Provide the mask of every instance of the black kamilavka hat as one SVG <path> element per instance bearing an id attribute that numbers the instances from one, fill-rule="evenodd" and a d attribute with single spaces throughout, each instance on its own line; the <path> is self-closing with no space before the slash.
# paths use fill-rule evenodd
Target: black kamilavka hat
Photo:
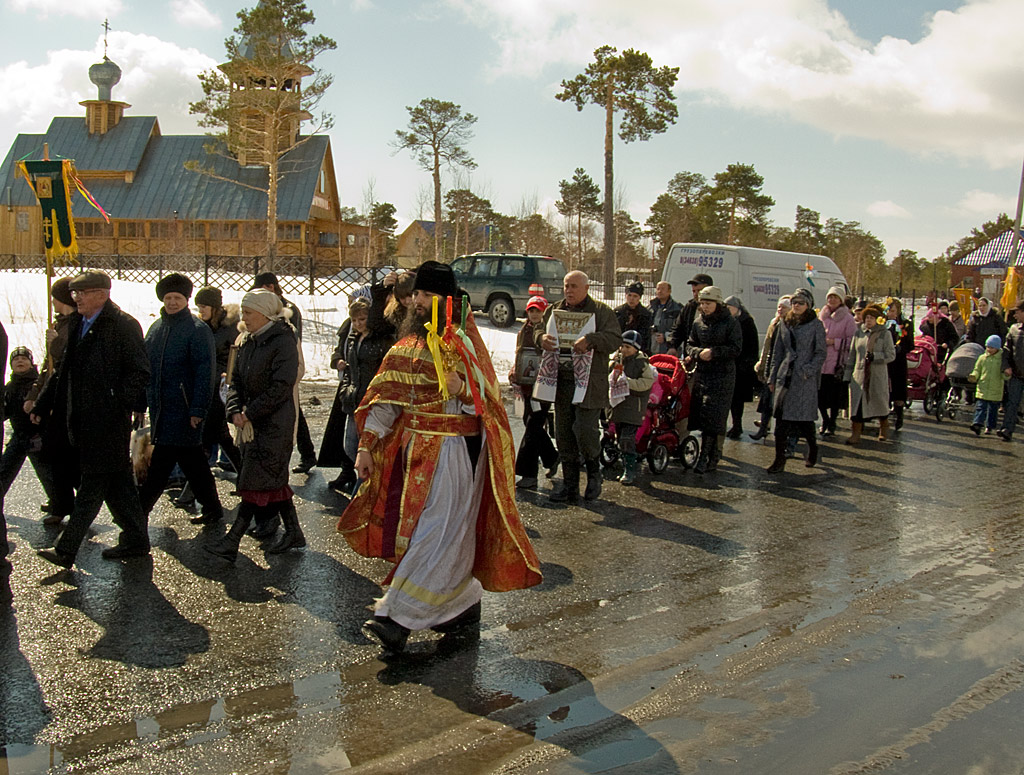
<path id="1" fill-rule="evenodd" d="M 414 292 L 418 290 L 434 293 L 445 297 L 458 295 L 458 288 L 454 273 L 449 265 L 432 260 L 427 260 L 417 268 L 415 281 L 413 287 Z"/>

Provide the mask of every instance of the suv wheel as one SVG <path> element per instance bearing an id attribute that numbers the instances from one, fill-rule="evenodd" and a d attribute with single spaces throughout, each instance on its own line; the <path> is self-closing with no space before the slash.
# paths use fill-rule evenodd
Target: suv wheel
<path id="1" fill-rule="evenodd" d="M 488 316 L 491 323 L 498 328 L 506 328 L 512 326 L 516 319 L 514 305 L 511 299 L 506 296 L 500 296 L 492 299 L 488 308 Z"/>

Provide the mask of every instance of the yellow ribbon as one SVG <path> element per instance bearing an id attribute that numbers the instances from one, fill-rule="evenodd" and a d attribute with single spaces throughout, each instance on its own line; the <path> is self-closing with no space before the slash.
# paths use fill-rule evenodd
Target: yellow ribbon
<path id="1" fill-rule="evenodd" d="M 439 390 L 444 400 L 448 400 L 450 396 L 447 386 L 441 352 L 442 339 L 439 332 L 438 313 L 439 297 L 435 295 L 432 299 L 432 314 L 431 321 L 425 325 L 427 332 L 427 347 L 431 354 L 438 379 Z"/>

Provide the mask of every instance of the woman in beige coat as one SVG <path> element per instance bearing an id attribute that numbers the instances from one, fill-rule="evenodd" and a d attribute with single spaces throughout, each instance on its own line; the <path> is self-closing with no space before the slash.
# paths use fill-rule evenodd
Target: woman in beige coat
<path id="1" fill-rule="evenodd" d="M 844 379 L 850 383 L 850 408 L 852 424 L 852 433 L 846 443 L 852 445 L 859 443 L 864 420 L 880 417 L 879 440 L 887 440 L 889 405 L 889 388 L 887 364 L 895 359 L 894 341 L 884 325 L 879 325 L 878 319 L 885 317 L 879 305 L 871 304 L 863 311 L 863 323 L 854 336 L 849 357 L 846 364 Z"/>

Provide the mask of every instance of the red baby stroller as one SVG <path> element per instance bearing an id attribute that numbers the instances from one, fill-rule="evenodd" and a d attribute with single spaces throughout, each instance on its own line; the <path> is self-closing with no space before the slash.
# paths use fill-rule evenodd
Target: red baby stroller
<path id="1" fill-rule="evenodd" d="M 685 468 L 693 467 L 699 454 L 699 439 L 688 433 L 681 441 L 675 423 L 688 417 L 690 408 L 690 394 L 687 371 L 676 356 L 665 354 L 657 354 L 650 357 L 650 362 L 657 373 L 657 378 L 651 390 L 643 422 L 636 432 L 636 447 L 638 455 L 646 455 L 649 468 L 652 473 L 659 474 L 666 469 L 671 455 L 676 454 Z M 614 423 L 609 423 L 602 438 L 601 447 L 601 461 L 606 467 L 615 464 L 620 454 L 617 442 Z"/>
<path id="2" fill-rule="evenodd" d="M 917 336 L 913 348 L 907 356 L 907 396 L 909 400 L 922 400 L 925 413 L 930 415 L 934 413 L 942 398 L 941 391 L 946 378 L 945 365 L 938 360 L 937 346 L 933 338 L 928 336 Z"/>

